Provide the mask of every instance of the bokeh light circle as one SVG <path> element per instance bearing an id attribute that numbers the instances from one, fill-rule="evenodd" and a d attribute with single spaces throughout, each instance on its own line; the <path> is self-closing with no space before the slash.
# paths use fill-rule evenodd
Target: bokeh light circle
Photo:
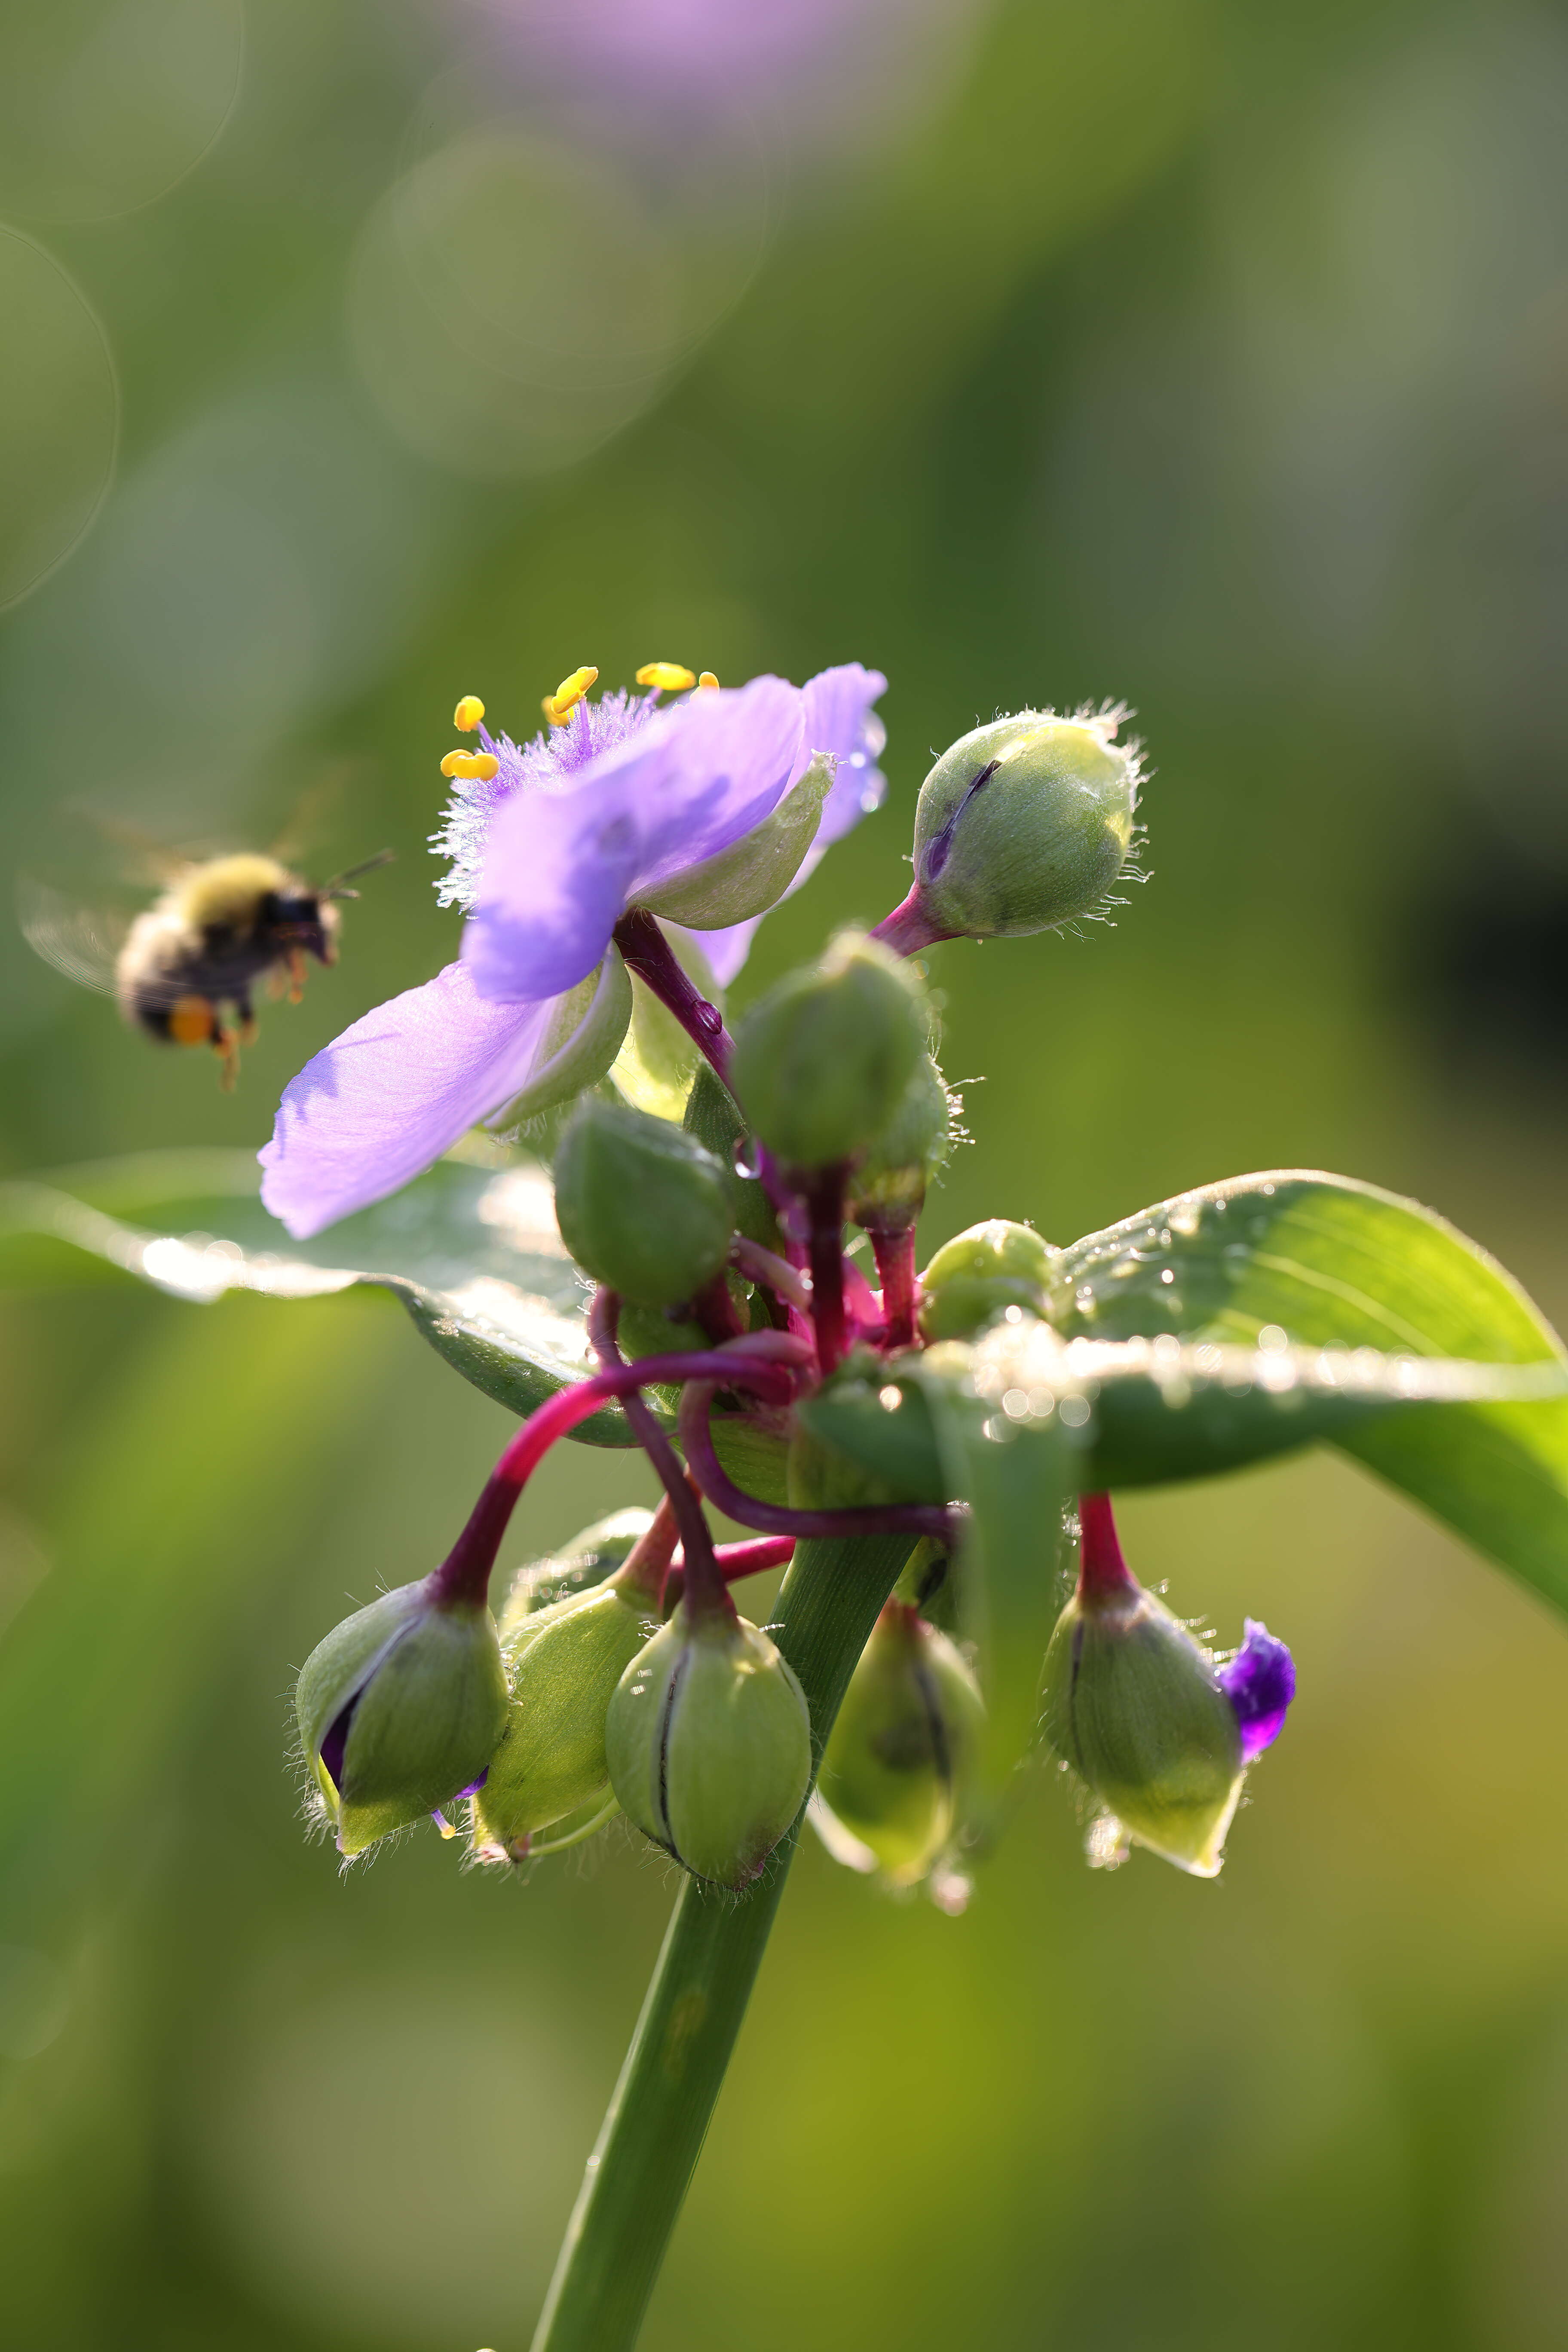
<path id="1" fill-rule="evenodd" d="M 8 357 L 0 377 L 0 610 L 16 604 L 39 585 L 83 539 L 101 507 L 113 477 L 119 436 L 119 388 L 107 335 L 84 296 L 65 270 L 36 243 L 12 229 L 0 227 L 0 316 L 5 320 Z"/>
<path id="2" fill-rule="evenodd" d="M 366 385 L 400 436 L 439 464 L 482 479 L 548 473 L 580 457 L 630 421 L 655 397 L 688 336 L 679 258 L 673 244 L 610 159 L 540 136 L 525 127 L 492 124 L 453 138 L 402 177 L 378 205 L 361 239 L 350 297 L 350 335 Z"/>
<path id="3" fill-rule="evenodd" d="M 139 209 L 167 194 L 198 163 L 218 137 L 236 102 L 243 69 L 245 32 L 242 0 L 49 0 L 49 5 L 0 11 L 0 205 L 16 215 L 49 220 L 98 221 Z"/>

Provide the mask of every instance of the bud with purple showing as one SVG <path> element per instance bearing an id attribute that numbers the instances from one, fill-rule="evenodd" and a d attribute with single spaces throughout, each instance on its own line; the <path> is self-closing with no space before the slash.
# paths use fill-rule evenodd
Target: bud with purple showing
<path id="1" fill-rule="evenodd" d="M 1194 1875 L 1213 1877 L 1222 1866 L 1224 1845 L 1249 1765 L 1278 1735 L 1295 1690 L 1294 1666 L 1287 1646 L 1249 1618 L 1243 1650 L 1223 1667 L 1176 1617 L 1133 1579 L 1121 1556 L 1108 1496 L 1080 1497 L 1082 1542 L 1079 1580 L 1048 1645 L 1044 1675 L 1044 1727 L 1049 1743 L 1131 1842 L 1144 1846 Z M 1096 1849 L 1105 1854 L 1120 1841 L 1097 1833 Z"/>

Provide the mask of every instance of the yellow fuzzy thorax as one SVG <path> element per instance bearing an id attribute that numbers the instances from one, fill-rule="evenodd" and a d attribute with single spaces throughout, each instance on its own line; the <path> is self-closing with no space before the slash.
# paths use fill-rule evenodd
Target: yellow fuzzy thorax
<path id="1" fill-rule="evenodd" d="M 301 887 L 279 861 L 260 855 L 242 853 L 216 859 L 195 869 L 174 892 L 184 920 L 197 929 L 219 924 L 243 929 L 254 926 L 260 898 L 275 890 L 296 896 Z"/>

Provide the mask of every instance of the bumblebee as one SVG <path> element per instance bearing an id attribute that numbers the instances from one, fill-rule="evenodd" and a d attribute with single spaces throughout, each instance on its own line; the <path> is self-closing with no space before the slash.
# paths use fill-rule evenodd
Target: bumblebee
<path id="1" fill-rule="evenodd" d="M 159 898 L 126 926 L 117 947 L 111 931 L 41 884 L 28 881 L 22 893 L 21 927 L 34 949 L 71 979 L 114 995 L 125 1020 L 163 1044 L 211 1046 L 221 1059 L 226 1091 L 236 1084 L 240 1052 L 258 1034 L 252 993 L 262 982 L 271 996 L 300 1001 L 308 956 L 327 967 L 338 961 L 339 900 L 358 897 L 349 882 L 391 857 L 384 852 L 322 885 L 311 884 L 270 854 L 239 853 L 174 866 Z"/>

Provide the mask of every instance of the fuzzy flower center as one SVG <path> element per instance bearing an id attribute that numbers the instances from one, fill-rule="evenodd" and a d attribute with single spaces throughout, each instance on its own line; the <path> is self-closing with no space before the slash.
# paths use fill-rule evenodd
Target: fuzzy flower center
<path id="1" fill-rule="evenodd" d="M 452 787 L 439 830 L 429 838 L 432 853 L 449 861 L 447 872 L 436 884 L 438 901 L 470 910 L 477 899 L 491 824 L 498 809 L 520 789 L 558 790 L 592 761 L 617 747 L 656 715 L 661 694 L 716 690 L 720 680 L 710 672 L 694 673 L 681 665 L 663 661 L 646 664 L 635 674 L 640 695 L 623 689 L 588 699 L 600 674 L 592 665 L 575 668 L 542 704 L 548 729 L 521 747 L 504 733 L 492 736 L 484 724 L 485 706 L 477 695 L 464 694 L 453 713 L 457 731 L 479 735 L 481 750 L 457 748 L 442 758 L 441 772 Z"/>

